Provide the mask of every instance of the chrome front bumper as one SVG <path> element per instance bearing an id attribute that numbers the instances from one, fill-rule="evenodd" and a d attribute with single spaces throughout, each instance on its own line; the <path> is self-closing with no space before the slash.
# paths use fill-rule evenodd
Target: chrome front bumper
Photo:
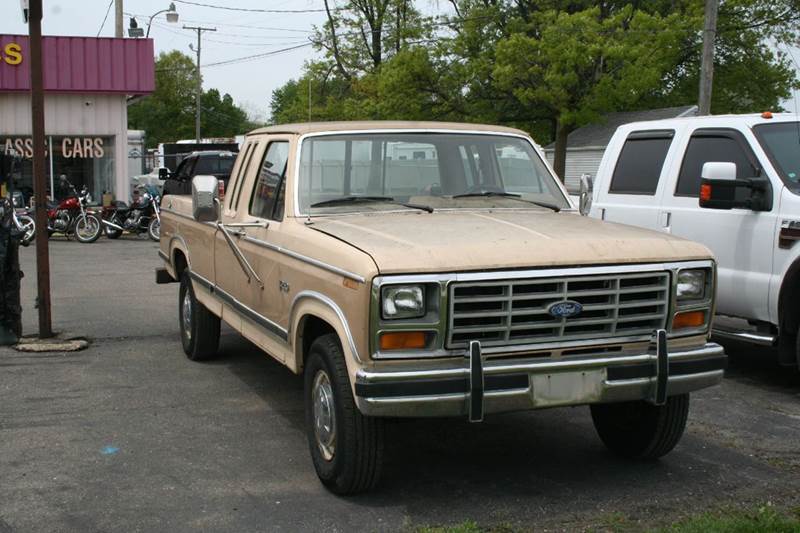
<path id="1" fill-rule="evenodd" d="M 405 417 L 466 416 L 472 421 L 481 421 L 485 413 L 491 413 L 562 406 L 642 400 L 662 405 L 668 396 L 683 394 L 718 384 L 722 380 L 727 361 L 723 348 L 716 343 L 707 343 L 703 346 L 669 353 L 665 331 L 656 331 L 649 349 L 639 354 L 584 356 L 483 360 L 479 342 L 472 342 L 463 360 L 455 364 L 408 363 L 379 369 L 358 370 L 354 389 L 356 404 L 362 413 L 369 416 Z"/>

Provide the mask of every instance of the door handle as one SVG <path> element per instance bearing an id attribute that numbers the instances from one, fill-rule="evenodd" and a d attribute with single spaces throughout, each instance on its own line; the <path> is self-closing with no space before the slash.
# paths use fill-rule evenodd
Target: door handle
<path id="1" fill-rule="evenodd" d="M 662 227 L 667 233 L 671 233 L 671 212 L 661 212 L 661 223 Z"/>

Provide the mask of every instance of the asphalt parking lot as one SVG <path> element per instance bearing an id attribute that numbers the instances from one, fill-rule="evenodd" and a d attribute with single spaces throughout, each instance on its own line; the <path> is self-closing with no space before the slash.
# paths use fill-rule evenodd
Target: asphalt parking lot
<path id="1" fill-rule="evenodd" d="M 644 525 L 663 524 L 703 509 L 764 504 L 800 506 L 800 375 L 776 367 L 769 350 L 731 345 L 732 366 L 723 385 L 694 395 L 687 434 L 672 453 L 656 463 L 625 462 L 610 455 L 596 436 L 586 408 L 562 409 L 494 416 L 475 426 L 460 420 L 400 421 L 389 424 L 387 462 L 382 483 L 373 494 L 349 498 L 334 497 L 319 485 L 309 458 L 303 426 L 302 381 L 229 330 L 224 334 L 219 360 L 201 364 L 189 362 L 181 352 L 176 317 L 177 285 L 155 286 L 153 268 L 159 264 L 155 243 L 129 236 L 117 241 L 102 240 L 90 245 L 54 240 L 51 245 L 54 328 L 88 336 L 93 342 L 89 350 L 71 354 L 24 354 L 0 348 L 0 533 L 15 531 L 391 531 L 473 520 L 482 525 L 507 525 L 518 528 L 573 530 L 599 525 L 619 514 Z M 24 326 L 28 333 L 36 330 L 34 249 L 22 251 Z"/>

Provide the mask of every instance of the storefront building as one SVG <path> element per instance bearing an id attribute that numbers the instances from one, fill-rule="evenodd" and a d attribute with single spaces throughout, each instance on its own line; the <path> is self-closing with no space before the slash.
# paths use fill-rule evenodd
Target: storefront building
<path id="1" fill-rule="evenodd" d="M 129 200 L 127 108 L 129 98 L 151 93 L 154 89 L 154 61 L 152 39 L 43 37 L 43 57 L 45 100 L 46 165 L 49 197 L 61 198 L 66 194 L 59 185 L 59 177 L 63 175 L 78 189 L 85 184 L 96 201 L 106 192 L 123 201 Z M 0 35 L 0 151 L 21 157 L 21 161 L 12 186 L 23 193 L 27 199 L 33 193 L 29 46 L 27 36 Z"/>

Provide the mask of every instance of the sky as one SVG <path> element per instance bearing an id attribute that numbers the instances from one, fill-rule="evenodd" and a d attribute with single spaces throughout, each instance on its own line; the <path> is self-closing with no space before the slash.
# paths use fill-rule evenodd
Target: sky
<path id="1" fill-rule="evenodd" d="M 321 26 L 326 19 L 323 0 L 193 0 L 189 3 L 175 0 L 179 21 L 174 24 L 168 23 L 163 13 L 154 18 L 150 33 L 157 53 L 176 49 L 195 57 L 189 45 L 196 42 L 196 31 L 182 29 L 184 25 L 211 27 L 218 31 L 203 33 L 201 65 L 204 88 L 216 88 L 222 93 L 227 93 L 255 120 L 263 121 L 268 118 L 270 97 L 273 91 L 289 80 L 300 76 L 304 62 L 318 55 L 310 45 L 272 55 L 202 68 L 202 66 L 298 46 L 307 43 L 314 26 Z M 43 31 L 46 35 L 114 36 L 114 0 L 43 0 L 44 10 Z M 169 0 L 124 0 L 124 25 L 126 33 L 131 15 L 135 16 L 139 26 L 145 28 L 151 15 L 169 7 Z M 13 9 L 4 9 L 0 25 L 0 34 L 28 34 L 27 25 L 23 23 L 19 3 L 15 0 L 2 0 L 6 5 L 13 4 Z M 262 13 L 213 8 L 193 4 L 204 4 L 243 9 L 297 11 L 303 12 Z M 446 2 L 429 1 L 428 9 L 435 11 L 446 8 Z M 783 103 L 783 107 L 792 112 L 798 109 L 793 98 Z M 796 61 L 800 62 L 800 49 L 794 47 L 793 52 Z M 108 16 L 103 25 L 106 12 Z"/>
<path id="2" fill-rule="evenodd" d="M 300 77 L 304 62 L 316 56 L 312 47 L 308 46 L 266 57 L 224 65 L 202 67 L 202 65 L 254 55 L 305 44 L 314 26 L 323 24 L 326 17 L 324 10 L 302 13 L 259 13 L 224 10 L 176 2 L 180 20 L 174 24 L 166 22 L 165 13 L 154 17 L 150 34 L 157 53 L 176 49 L 195 57 L 188 44 L 196 42 L 196 31 L 182 29 L 184 25 L 218 28 L 216 32 L 203 32 L 201 63 L 204 89 L 217 88 L 222 93 L 227 93 L 255 119 L 267 120 L 271 92 L 290 79 Z M 109 0 L 43 0 L 42 32 L 47 35 L 114 36 L 114 7 Z M 250 9 L 303 10 L 317 10 L 324 9 L 323 0 L 195 0 L 199 3 Z M 131 13 L 140 26 L 147 30 L 147 20 L 156 12 L 169 7 L 169 0 L 124 0 L 124 24 L 126 36 Z M 0 34 L 28 34 L 28 27 L 23 22 L 18 0 L 2 0 L 4 6 L 0 20 Z M 102 21 L 110 4 L 111 8 L 104 26 Z"/>

